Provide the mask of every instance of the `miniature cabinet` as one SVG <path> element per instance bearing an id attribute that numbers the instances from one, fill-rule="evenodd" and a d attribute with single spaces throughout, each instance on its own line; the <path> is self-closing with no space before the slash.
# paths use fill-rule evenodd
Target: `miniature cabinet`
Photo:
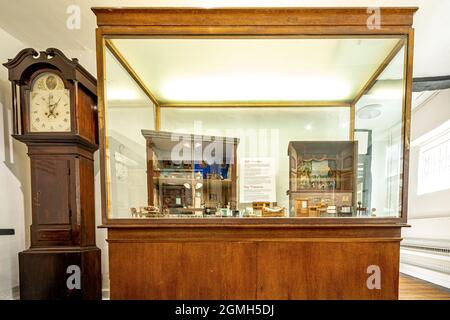
<path id="1" fill-rule="evenodd" d="M 148 204 L 156 215 L 167 216 L 199 215 L 232 216 L 237 206 L 237 198 L 236 149 L 239 142 L 237 138 L 231 138 L 216 136 L 205 136 L 148 130 L 141 130 L 146 140 L 147 152 L 147 182 Z"/>
<path id="2" fill-rule="evenodd" d="M 289 183 L 290 187 L 288 191 L 291 215 L 299 217 L 322 217 L 353 216 L 355 196 L 355 185 L 357 161 L 357 142 L 345 141 L 313 142 L 301 141 L 290 141 L 288 148 L 288 153 L 290 166 L 289 171 Z"/>

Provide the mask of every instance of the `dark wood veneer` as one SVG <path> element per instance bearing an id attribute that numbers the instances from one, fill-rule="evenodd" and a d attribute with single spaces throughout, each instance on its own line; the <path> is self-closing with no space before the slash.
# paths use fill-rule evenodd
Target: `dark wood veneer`
<path id="1" fill-rule="evenodd" d="M 217 227 L 213 229 L 200 227 L 158 228 L 109 227 L 108 232 L 110 267 L 111 299 L 398 299 L 398 281 L 400 230 L 399 226 L 373 227 L 354 226 L 349 228 L 339 226 L 326 228 L 320 225 L 311 227 L 301 226 L 290 228 L 269 226 L 262 228 L 251 228 Z M 383 290 L 371 290 L 366 287 L 367 269 L 370 265 L 378 265 L 382 271 L 381 284 Z"/>
<path id="2" fill-rule="evenodd" d="M 12 82 L 13 94 L 14 132 L 13 137 L 27 145 L 31 168 L 32 221 L 31 230 L 31 247 L 19 254 L 20 282 L 20 291 L 21 299 L 101 299 L 101 289 L 100 250 L 96 247 L 95 238 L 94 171 L 93 153 L 98 149 L 98 133 L 96 81 L 75 59 L 70 60 L 59 50 L 51 48 L 38 53 L 33 49 L 24 49 L 13 59 L 4 64 L 9 70 L 9 78 Z M 71 132 L 31 132 L 28 121 L 30 112 L 29 103 L 30 90 L 34 80 L 44 72 L 53 72 L 62 78 L 66 89 L 70 91 L 71 125 Z M 66 271 L 69 265 L 76 265 L 80 267 L 81 289 L 67 289 L 66 280 L 70 276 Z M 18 87 L 21 98 L 19 107 L 16 92 Z"/>

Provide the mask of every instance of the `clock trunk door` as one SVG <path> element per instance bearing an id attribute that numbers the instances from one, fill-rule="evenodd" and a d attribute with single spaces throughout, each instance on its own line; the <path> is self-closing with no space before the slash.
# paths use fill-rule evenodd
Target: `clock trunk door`
<path id="1" fill-rule="evenodd" d="M 35 244 L 44 245 L 51 243 L 70 244 L 72 238 L 71 233 L 71 202 L 72 184 L 70 171 L 73 166 L 73 159 L 63 156 L 40 156 L 31 158 L 32 182 L 33 229 Z"/>

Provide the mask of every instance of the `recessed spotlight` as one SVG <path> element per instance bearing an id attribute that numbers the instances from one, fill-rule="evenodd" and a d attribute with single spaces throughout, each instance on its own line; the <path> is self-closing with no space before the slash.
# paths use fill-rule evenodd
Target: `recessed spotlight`
<path id="1" fill-rule="evenodd" d="M 360 119 L 373 119 L 379 117 L 381 114 L 382 113 L 380 109 L 383 107 L 381 104 L 371 104 L 367 105 L 358 110 L 357 115 Z"/>

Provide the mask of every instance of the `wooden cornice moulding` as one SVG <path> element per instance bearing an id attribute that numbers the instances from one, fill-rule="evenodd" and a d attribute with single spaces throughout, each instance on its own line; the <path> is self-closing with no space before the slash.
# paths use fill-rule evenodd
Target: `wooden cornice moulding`
<path id="1" fill-rule="evenodd" d="M 327 7 L 319 8 L 218 8 L 211 9 L 197 8 L 127 8 L 95 7 L 91 9 L 97 17 L 97 23 L 98 27 L 107 26 L 366 26 L 369 17 L 373 15 L 375 7 L 353 7 L 331 8 Z M 412 26 L 414 13 L 417 11 L 418 7 L 380 7 L 381 26 Z"/>
<path id="2" fill-rule="evenodd" d="M 49 48 L 44 51 L 37 51 L 32 48 L 27 48 L 20 51 L 13 59 L 9 59 L 3 65 L 10 70 L 8 78 L 11 81 L 15 81 L 20 82 L 24 74 L 27 72 L 38 63 L 52 67 L 55 67 L 62 72 L 65 78 L 72 80 L 77 81 L 87 88 L 92 94 L 96 96 L 97 79 L 88 72 L 79 62 L 76 58 L 69 59 L 61 50 L 54 48 Z"/>

